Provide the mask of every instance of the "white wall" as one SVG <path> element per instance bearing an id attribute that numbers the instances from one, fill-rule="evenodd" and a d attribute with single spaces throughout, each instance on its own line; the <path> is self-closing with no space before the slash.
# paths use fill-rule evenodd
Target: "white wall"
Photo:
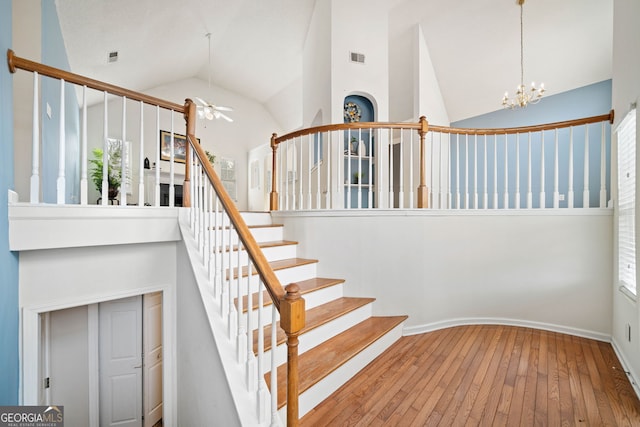
<path id="1" fill-rule="evenodd" d="M 445 126 L 449 126 L 450 123 L 440 88 L 422 29 L 421 25 L 416 25 L 414 36 L 415 44 L 417 48 L 414 54 L 414 78 L 417 84 L 417 89 L 414 93 L 414 121 L 421 116 L 425 116 L 430 124 Z"/>
<path id="2" fill-rule="evenodd" d="M 318 274 L 324 277 L 338 277 L 346 279 L 345 291 L 347 295 L 375 297 L 374 312 L 380 315 L 409 314 L 406 324 L 409 331 L 420 332 L 462 322 L 492 321 L 540 326 L 607 340 L 611 333 L 612 213 L 608 210 L 593 210 L 582 212 L 479 212 L 462 213 L 412 210 L 400 211 L 310 213 L 306 214 L 273 213 L 274 221 L 285 225 L 285 238 L 300 241 L 299 256 L 319 259 Z"/>
<path id="3" fill-rule="evenodd" d="M 638 49 L 638 40 L 640 40 L 640 26 L 636 23 L 640 13 L 640 2 L 633 0 L 614 0 L 612 105 L 615 111 L 616 118 L 613 129 L 622 120 L 630 108 L 630 103 L 639 103 L 640 97 L 640 51 Z M 617 272 L 615 270 L 613 292 L 613 324 L 612 331 L 614 345 L 626 362 L 635 380 L 636 384 L 640 383 L 640 306 L 637 296 L 634 301 L 618 290 L 617 281 Z M 640 206 L 640 185 L 636 185 L 636 212 Z M 617 187 L 615 164 L 613 159 L 614 166 L 612 173 L 612 188 Z M 636 141 L 640 143 L 640 120 L 637 120 Z M 628 323 L 631 327 L 632 336 L 630 342 L 626 336 L 626 327 Z M 612 159 L 616 157 L 615 137 L 612 146 Z M 640 260 L 640 252 L 636 251 L 637 260 L 636 265 Z M 640 221 L 636 218 L 636 231 L 640 225 Z M 640 396 L 640 388 L 636 385 L 636 391 Z M 638 156 L 636 164 L 640 164 Z M 640 156 L 640 150 L 635 155 Z"/>
<path id="4" fill-rule="evenodd" d="M 303 92 L 302 75 L 269 99 L 265 104 L 268 111 L 280 126 L 283 133 L 288 133 L 294 130 L 301 128 L 303 124 Z"/>

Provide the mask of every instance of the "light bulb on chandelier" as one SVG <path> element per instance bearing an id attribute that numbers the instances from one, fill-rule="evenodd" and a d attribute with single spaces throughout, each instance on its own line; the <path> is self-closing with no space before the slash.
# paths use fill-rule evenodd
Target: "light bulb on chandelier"
<path id="1" fill-rule="evenodd" d="M 520 56 L 521 74 L 520 85 L 517 86 L 515 96 L 511 99 L 506 91 L 502 99 L 502 104 L 504 108 L 514 109 L 515 108 L 523 108 L 530 104 L 535 104 L 540 101 L 545 91 L 544 84 L 542 82 L 538 88 L 534 82 L 531 83 L 531 87 L 527 89 L 524 84 L 524 77 L 523 30 L 523 5 L 525 0 L 517 0 L 520 7 Z"/>

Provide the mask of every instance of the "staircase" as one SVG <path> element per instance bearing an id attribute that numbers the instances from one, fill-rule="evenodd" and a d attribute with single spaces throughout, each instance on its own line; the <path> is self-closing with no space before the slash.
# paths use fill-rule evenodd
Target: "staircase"
<path id="1" fill-rule="evenodd" d="M 270 213 L 243 213 L 243 217 L 282 284 L 297 283 L 306 304 L 306 325 L 299 337 L 299 417 L 303 416 L 337 389 L 373 360 L 402 335 L 403 322 L 408 316 L 377 317 L 373 315 L 374 298 L 344 296 L 345 281 L 341 279 L 317 277 L 318 260 L 297 258 L 297 242 L 284 239 L 284 229 L 282 225 L 272 224 Z M 277 376 L 278 386 L 278 406 L 281 419 L 286 419 L 286 335 L 277 327 L 277 348 L 271 349 L 271 325 L 264 329 L 265 366 L 271 366 L 271 358 L 275 357 L 278 368 Z M 246 295 L 243 302 L 244 312 L 249 305 L 256 312 L 259 308 L 255 294 L 252 302 L 248 305 Z M 253 330 L 254 348 L 257 348 L 258 332 Z M 265 294 L 263 310 L 272 302 Z M 266 373 L 266 383 L 269 387 L 271 373 Z"/>

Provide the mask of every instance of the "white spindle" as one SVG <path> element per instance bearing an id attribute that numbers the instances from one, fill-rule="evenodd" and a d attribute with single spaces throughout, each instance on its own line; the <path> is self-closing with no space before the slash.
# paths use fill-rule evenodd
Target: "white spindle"
<path id="1" fill-rule="evenodd" d="M 509 135 L 505 134 L 504 147 L 504 183 L 503 206 L 504 209 L 509 209 L 509 205 L 508 176 L 508 136 Z"/>
<path id="2" fill-rule="evenodd" d="M 528 134 L 528 150 L 527 161 L 528 165 L 527 172 L 528 176 L 527 177 L 527 208 L 530 209 L 532 208 L 532 201 L 533 197 L 532 192 L 532 158 L 531 135 L 531 131 Z"/>
<path id="3" fill-rule="evenodd" d="M 139 148 L 139 174 L 138 197 L 138 206 L 145 206 L 145 188 L 144 177 L 145 175 L 144 162 L 144 104 L 141 100 L 140 103 L 140 120 L 139 127 L 140 125 Z"/>
<path id="4" fill-rule="evenodd" d="M 155 172 L 154 195 L 154 206 L 159 207 L 160 205 L 160 140 L 157 141 L 159 142 L 155 144 L 156 148 Z M 156 131 L 155 135 L 160 136 L 160 107 L 156 105 Z"/>
<path id="5" fill-rule="evenodd" d="M 488 153 L 487 136 L 485 133 L 483 140 L 483 144 L 484 148 L 483 153 L 483 202 L 482 206 L 484 210 L 488 208 Z M 475 204 L 475 208 L 478 209 L 478 203 L 476 198 Z M 477 134 L 476 136 L 476 151 L 477 149 Z"/>
<path id="6" fill-rule="evenodd" d="M 468 138 L 468 134 L 465 134 L 465 204 L 464 202 L 465 209 L 469 209 L 469 152 L 468 148 L 469 144 Z"/>
<path id="7" fill-rule="evenodd" d="M 400 152 L 399 157 L 400 155 L 399 164 L 399 185 L 398 204 L 398 208 L 403 209 L 404 207 L 404 133 L 402 129 L 400 129 Z"/>
<path id="8" fill-rule="evenodd" d="M 574 171 L 574 160 L 573 126 L 570 127 L 569 150 L 569 154 L 568 177 L 568 208 L 573 208 L 574 206 Z"/>
<path id="9" fill-rule="evenodd" d="M 278 396 L 277 377 L 277 366 L 275 354 L 276 354 L 277 342 L 277 311 L 274 305 L 272 305 L 271 343 L 271 383 L 270 387 L 271 397 L 271 426 L 278 426 L 280 422 L 277 411 L 278 411 L 277 396 Z"/>
<path id="10" fill-rule="evenodd" d="M 313 167 L 308 167 L 307 170 L 307 198 L 306 196 L 307 202 L 307 209 L 311 210 L 313 205 L 312 200 L 312 184 L 311 186 L 312 178 L 312 173 Z M 313 165 L 313 153 L 311 149 L 307 149 L 308 157 L 308 161 L 309 165 Z M 319 157 L 316 166 L 316 172 L 319 173 L 320 169 Z M 301 207 L 304 209 L 304 206 Z"/>
<path id="11" fill-rule="evenodd" d="M 122 98 L 122 137 L 120 149 L 121 157 L 120 172 L 121 182 L 121 186 L 120 190 L 121 194 L 121 204 L 126 207 L 127 203 L 127 185 L 126 162 L 127 153 L 126 148 L 126 103 L 127 99 L 126 96 Z"/>
<path id="12" fill-rule="evenodd" d="M 520 209 L 521 205 L 520 181 L 520 145 L 519 132 L 516 135 L 516 170 L 515 177 L 516 175 L 515 182 L 515 204 L 514 202 L 515 209 Z"/>
<path id="13" fill-rule="evenodd" d="M 493 209 L 498 209 L 498 193 L 497 172 L 498 168 L 497 167 L 497 153 L 498 149 L 497 142 L 497 135 L 494 135 L 493 164 L 493 200 L 492 198 L 493 205 Z"/>
<path id="14" fill-rule="evenodd" d="M 332 150 L 331 147 L 331 136 L 330 131 L 326 133 L 327 139 L 326 144 L 323 144 L 323 147 L 326 146 L 327 153 L 326 156 L 326 164 L 325 168 L 326 172 L 326 181 L 325 204 L 325 208 L 329 210 L 332 206 L 332 195 L 331 176 L 332 178 L 331 169 Z M 340 185 L 341 181 L 338 179 L 335 185 Z M 324 159 L 322 163 L 325 163 Z"/>
<path id="15" fill-rule="evenodd" d="M 264 295 L 262 287 L 262 281 L 259 279 L 258 286 L 258 306 L 257 317 L 258 315 L 257 325 L 258 337 L 257 342 L 258 348 L 257 373 L 258 389 L 257 393 L 258 407 L 258 416 L 261 423 L 265 421 L 268 406 L 267 405 L 267 391 L 264 376 L 265 376 L 264 357 L 264 329 L 265 325 L 263 309 L 264 301 Z"/>
<path id="16" fill-rule="evenodd" d="M 304 203 L 303 186 L 304 181 L 303 172 L 303 155 L 304 147 L 302 143 L 302 136 L 301 140 L 299 152 L 299 160 L 298 164 L 297 169 L 299 176 L 297 174 L 298 182 L 298 186 L 299 196 L 298 198 L 299 202 L 298 209 L 303 211 L 304 207 Z M 307 144 L 307 153 L 309 150 L 310 145 Z M 306 169 L 310 169 L 309 165 Z M 318 171 L 319 169 L 319 163 L 318 165 Z"/>
<path id="17" fill-rule="evenodd" d="M 451 134 L 447 134 L 447 139 L 446 143 L 447 151 L 447 163 L 445 168 L 446 174 L 447 192 L 446 209 L 452 209 L 452 196 L 451 179 L 450 175 L 451 161 Z"/>
<path id="18" fill-rule="evenodd" d="M 435 203 L 434 202 L 434 193 L 435 195 L 434 187 L 435 177 L 434 179 L 435 169 L 435 152 L 434 132 L 429 132 L 430 138 L 430 145 L 431 151 L 430 149 L 431 154 L 430 159 L 430 181 L 428 187 L 432 190 L 428 192 L 430 200 L 429 207 L 434 207 Z"/>
<path id="19" fill-rule="evenodd" d="M 360 209 L 362 208 L 362 183 L 363 179 L 362 170 L 362 154 L 359 146 L 362 136 L 362 129 L 358 129 L 358 141 L 356 144 L 356 152 L 358 161 L 358 165 L 357 170 L 358 168 L 357 197 L 357 208 Z"/>
<path id="20" fill-rule="evenodd" d="M 409 208 L 412 209 L 414 208 L 414 164 L 413 166 L 414 160 L 414 131 L 409 131 L 410 136 L 409 169 L 410 169 L 409 174 Z M 371 142 L 369 147 L 370 158 L 371 156 Z M 370 165 L 370 169 L 373 158 L 371 158 Z M 373 129 L 371 132 L 373 133 Z M 370 204 L 371 207 L 371 201 Z"/>
<path id="21" fill-rule="evenodd" d="M 546 203 L 545 180 L 545 148 L 544 135 L 544 131 L 541 131 L 541 158 L 540 162 L 541 166 L 540 173 L 540 194 L 539 207 L 542 209 L 546 208 Z"/>
<path id="22" fill-rule="evenodd" d="M 39 125 L 40 121 L 39 116 L 38 72 L 34 72 L 33 89 L 33 105 L 32 128 L 32 168 L 30 180 L 30 203 L 34 204 L 39 202 L 40 187 L 39 184 L 39 161 L 40 155 L 39 144 L 40 136 Z"/>
<path id="23" fill-rule="evenodd" d="M 372 141 L 374 129 L 370 128 L 368 136 L 368 151 L 367 149 L 368 157 L 368 174 L 369 180 L 368 178 L 369 184 L 367 194 L 368 206 L 369 210 L 373 208 L 373 186 L 374 182 L 373 171 L 373 158 L 374 160 L 372 149 Z M 328 171 L 326 175 L 329 175 Z M 409 193 L 412 194 L 412 192 Z"/>
<path id="24" fill-rule="evenodd" d="M 87 86 L 83 86 L 82 97 L 82 115 L 81 122 L 82 120 L 81 149 L 81 170 L 80 193 L 81 200 L 80 201 L 81 205 L 88 205 L 88 167 L 87 152 L 88 148 L 87 131 L 87 105 L 86 96 Z"/>
<path id="25" fill-rule="evenodd" d="M 394 208 L 394 193 L 393 189 L 394 181 L 394 167 L 393 144 L 393 131 L 391 128 L 389 131 L 389 139 L 388 143 L 389 159 L 389 197 L 388 202 L 390 207 Z"/>
<path id="26" fill-rule="evenodd" d="M 235 229 L 233 224 L 230 219 L 229 224 L 229 244 L 227 254 L 228 252 L 228 295 L 227 293 L 228 301 L 228 307 L 229 307 L 227 324 L 228 328 L 228 335 L 230 340 L 233 340 L 236 332 L 236 316 L 235 318 L 236 311 L 233 302 L 233 283 L 234 277 L 233 270 L 233 265 L 234 239 Z"/>
<path id="27" fill-rule="evenodd" d="M 59 153 L 58 164 L 57 191 L 57 204 L 64 204 L 65 202 L 66 187 L 65 172 L 66 167 L 65 163 L 66 157 L 66 133 L 65 104 L 65 79 L 60 79 L 60 96 L 59 127 L 59 147 L 58 155 Z"/>
<path id="28" fill-rule="evenodd" d="M 553 208 L 559 208 L 559 160 L 558 155 L 559 157 L 558 148 L 558 129 L 555 129 L 554 152 L 554 181 L 553 204 Z"/>
<path id="29" fill-rule="evenodd" d="M 321 154 L 320 149 L 320 143 L 322 136 L 320 132 L 317 137 L 319 138 L 317 146 L 318 146 L 317 151 L 318 149 L 317 158 L 318 160 L 316 170 L 316 185 L 317 189 L 316 194 L 316 200 L 317 208 L 320 209 L 321 207 L 321 165 L 320 158 Z"/>
<path id="30" fill-rule="evenodd" d="M 212 193 L 215 198 L 214 203 L 214 260 L 215 265 L 214 281 L 215 294 L 217 298 L 222 293 L 223 271 L 222 247 L 224 238 L 223 234 L 224 216 L 223 212 L 221 212 L 219 199 L 217 194 L 214 190 Z"/>
<path id="31" fill-rule="evenodd" d="M 169 206 L 174 208 L 175 192 L 175 168 L 174 164 L 175 158 L 174 135 L 174 112 L 172 109 L 170 112 L 171 127 L 170 148 L 170 174 L 169 197 Z"/>
<path id="32" fill-rule="evenodd" d="M 237 279 L 236 283 L 237 295 L 236 301 L 237 321 L 237 338 L 236 340 L 237 356 L 238 363 L 242 363 L 246 362 L 246 354 L 247 334 L 243 322 L 243 296 L 241 291 L 242 287 L 242 264 L 241 259 L 243 247 L 241 242 L 238 239 L 237 264 Z M 246 297 L 250 297 L 249 293 Z"/>
<path id="33" fill-rule="evenodd" d="M 589 126 L 588 123 L 585 127 L 585 135 L 584 166 L 584 175 L 583 206 L 585 208 L 589 208 L 590 206 L 589 176 Z"/>
<path id="34" fill-rule="evenodd" d="M 455 203 L 456 209 L 460 209 L 460 173 L 459 169 L 460 155 L 459 134 L 456 134 L 456 161 L 455 165 L 456 181 L 456 192 Z"/>
<path id="35" fill-rule="evenodd" d="M 246 308 L 247 315 L 246 316 L 246 355 L 246 373 L 247 387 L 248 391 L 252 392 L 256 390 L 256 361 L 253 348 L 253 301 L 251 287 L 252 263 L 249 259 L 248 261 L 247 267 L 248 271 L 246 282 L 247 307 Z"/>
<path id="36" fill-rule="evenodd" d="M 102 205 L 105 206 L 108 204 L 108 187 L 109 189 L 108 180 L 108 149 L 109 145 L 108 138 L 108 116 L 107 99 L 108 95 L 106 91 L 104 92 L 103 109 L 103 167 L 102 194 Z"/>
<path id="37" fill-rule="evenodd" d="M 606 207 L 606 199 L 607 195 L 606 188 L 606 147 L 605 128 L 605 124 L 603 121 L 601 124 L 601 150 L 600 157 L 601 163 L 600 186 L 600 208 Z"/>
<path id="38" fill-rule="evenodd" d="M 220 277 L 221 295 L 220 294 L 221 305 L 220 303 L 221 311 L 221 317 L 223 318 L 228 315 L 229 308 L 228 303 L 229 282 L 231 273 L 229 265 L 228 272 L 225 267 L 228 260 L 225 258 L 226 250 L 226 243 L 228 235 L 225 223 L 226 212 L 224 212 L 224 206 L 221 210 L 221 219 L 220 232 L 221 236 L 220 247 L 220 263 L 218 267 L 218 273 Z"/>
<path id="39" fill-rule="evenodd" d="M 444 203 L 443 198 L 443 194 L 442 171 L 443 167 L 442 162 L 442 133 L 439 133 L 439 165 L 437 170 L 438 182 L 438 208 L 442 209 Z"/>

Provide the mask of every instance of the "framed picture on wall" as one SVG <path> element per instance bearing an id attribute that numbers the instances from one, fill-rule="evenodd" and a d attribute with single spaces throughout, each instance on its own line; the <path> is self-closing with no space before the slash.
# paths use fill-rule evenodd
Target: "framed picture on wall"
<path id="1" fill-rule="evenodd" d="M 186 153 L 187 141 L 186 136 L 175 133 L 173 134 L 174 156 L 174 161 L 180 163 L 186 163 Z M 159 139 L 160 147 L 160 160 L 171 161 L 171 132 L 167 131 L 161 130 Z M 200 138 L 196 139 L 200 144 Z"/>

